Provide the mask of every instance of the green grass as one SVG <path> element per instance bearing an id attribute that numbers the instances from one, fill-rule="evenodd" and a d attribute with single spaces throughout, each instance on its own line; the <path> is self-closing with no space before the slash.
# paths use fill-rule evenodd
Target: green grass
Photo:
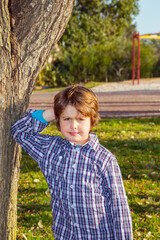
<path id="1" fill-rule="evenodd" d="M 32 92 L 58 92 L 66 88 L 67 87 L 58 87 L 60 88 L 56 87 L 52 87 L 48 88 L 40 89 L 36 89 Z M 86 83 L 83 85 L 87 88 L 91 88 L 101 85 L 105 84 L 107 82 L 89 82 L 87 83 Z"/>
<path id="2" fill-rule="evenodd" d="M 36 93 L 37 92 L 44 92 L 42 93 L 47 92 L 58 92 L 64 89 L 66 88 L 64 87 L 65 88 L 61 87 L 57 88 L 59 87 L 54 88 L 50 87 L 51 88 L 36 89 L 32 91 Z"/>
<path id="3" fill-rule="evenodd" d="M 153 119 L 111 119 L 101 120 L 97 127 L 94 128 L 94 132 L 96 132 L 102 145 L 103 145 L 116 155 L 118 161 L 121 169 L 131 211 L 133 223 L 134 239 L 138 240 L 152 239 L 156 240 L 160 239 L 160 165 L 160 118 L 155 118 Z M 17 240 L 26 239 L 30 240 L 33 239 L 39 240 L 40 239 L 54 239 L 51 230 L 52 222 L 52 218 L 50 206 L 50 196 L 46 182 L 35 161 L 30 158 L 24 151 L 21 164 L 21 171 L 19 183 L 18 204 L 18 229 Z M 60 134 L 52 124 L 45 129 L 44 133 L 52 134 Z"/>

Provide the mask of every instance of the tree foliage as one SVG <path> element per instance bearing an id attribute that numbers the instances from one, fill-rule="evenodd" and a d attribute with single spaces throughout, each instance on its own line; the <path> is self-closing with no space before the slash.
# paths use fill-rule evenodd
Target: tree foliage
<path id="1" fill-rule="evenodd" d="M 130 26 L 132 20 L 132 16 L 138 13 L 138 0 L 131 0 L 129 5 L 127 0 L 121 0 L 123 1 L 115 0 L 110 1 L 108 0 L 92 0 L 94 1 L 86 0 L 76 1 L 75 9 L 74 7 L 72 17 L 67 27 L 64 35 L 62 38 L 62 42 L 67 48 L 73 45 L 80 48 L 85 46 L 96 44 L 96 45 L 100 43 L 103 44 L 107 41 L 121 35 L 125 32 L 126 28 Z"/>
<path id="2" fill-rule="evenodd" d="M 140 55 L 141 55 L 140 60 L 140 64 L 141 76 L 143 76 L 143 78 L 148 78 L 153 77 L 153 73 L 154 67 L 158 59 L 157 59 L 155 46 L 150 42 L 152 41 L 146 41 L 142 40 L 141 42 L 141 46 Z"/>
<path id="3" fill-rule="evenodd" d="M 136 31 L 136 26 L 132 24 L 135 15 L 138 14 L 138 0 L 129 0 L 129 4 L 127 0 L 80 0 L 75 2 L 75 6 L 71 18 L 64 34 L 59 44 L 60 50 L 55 59 L 54 50 L 52 55 L 54 60 L 50 64 L 49 62 L 43 70 L 42 78 L 43 83 L 52 86 L 66 86 L 66 85 L 80 82 L 93 81 L 120 81 L 124 79 L 131 79 L 132 75 L 132 35 L 133 31 Z M 153 67 L 156 66 L 155 62 L 156 60 L 153 46 L 151 42 L 141 41 L 141 77 L 147 77 L 152 76 Z"/>

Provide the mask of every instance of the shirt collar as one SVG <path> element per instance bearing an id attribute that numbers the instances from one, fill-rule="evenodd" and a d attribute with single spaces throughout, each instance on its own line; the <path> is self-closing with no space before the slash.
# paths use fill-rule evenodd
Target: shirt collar
<path id="1" fill-rule="evenodd" d="M 96 151 L 97 150 L 99 145 L 99 141 L 97 135 L 94 133 L 90 133 L 89 135 L 90 137 L 87 145 L 88 145 L 93 149 Z"/>
<path id="2" fill-rule="evenodd" d="M 89 148 L 90 148 L 96 151 L 97 150 L 99 145 L 99 141 L 96 134 L 92 133 L 89 133 L 89 141 L 83 145 L 82 144 L 81 148 L 86 148 L 84 149 Z M 63 139 L 63 144 L 69 147 L 76 148 L 76 146 L 74 146 L 71 142 L 66 139 Z"/>

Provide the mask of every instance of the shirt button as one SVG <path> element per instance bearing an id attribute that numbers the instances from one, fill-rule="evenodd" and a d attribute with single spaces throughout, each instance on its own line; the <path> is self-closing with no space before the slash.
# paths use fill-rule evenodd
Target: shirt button
<path id="1" fill-rule="evenodd" d="M 73 204 L 72 203 L 71 208 L 75 208 L 75 204 Z"/>
<path id="2" fill-rule="evenodd" d="M 76 166 L 76 164 L 74 164 L 73 163 L 72 168 L 75 168 Z"/>
<path id="3" fill-rule="evenodd" d="M 73 189 L 75 187 L 73 185 L 69 185 L 71 186 L 69 187 Z"/>

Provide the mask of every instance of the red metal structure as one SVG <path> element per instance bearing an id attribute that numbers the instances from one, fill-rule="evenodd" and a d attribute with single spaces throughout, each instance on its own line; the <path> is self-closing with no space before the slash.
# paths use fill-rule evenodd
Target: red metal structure
<path id="1" fill-rule="evenodd" d="M 137 35 L 134 31 L 133 34 L 133 46 L 132 61 L 132 82 L 134 86 L 135 82 L 135 39 L 139 40 L 138 41 L 137 56 L 137 82 L 139 85 L 140 79 L 140 37 L 139 32 Z"/>
<path id="2" fill-rule="evenodd" d="M 136 35 L 134 31 L 133 33 L 133 46 L 132 59 L 132 82 L 134 86 L 135 80 L 135 35 Z"/>
<path id="3" fill-rule="evenodd" d="M 136 38 L 138 42 L 137 51 L 137 82 L 139 85 L 140 81 L 140 38 L 149 39 L 160 39 L 160 33 L 148 34 L 143 35 L 139 35 L 139 33 L 135 34 L 137 33 L 133 32 L 133 46 L 132 61 L 132 82 L 134 86 L 135 82 L 135 40 Z"/>
<path id="4" fill-rule="evenodd" d="M 137 38 L 138 42 L 138 46 L 137 59 L 137 82 L 139 85 L 140 75 L 140 37 L 138 32 Z"/>

